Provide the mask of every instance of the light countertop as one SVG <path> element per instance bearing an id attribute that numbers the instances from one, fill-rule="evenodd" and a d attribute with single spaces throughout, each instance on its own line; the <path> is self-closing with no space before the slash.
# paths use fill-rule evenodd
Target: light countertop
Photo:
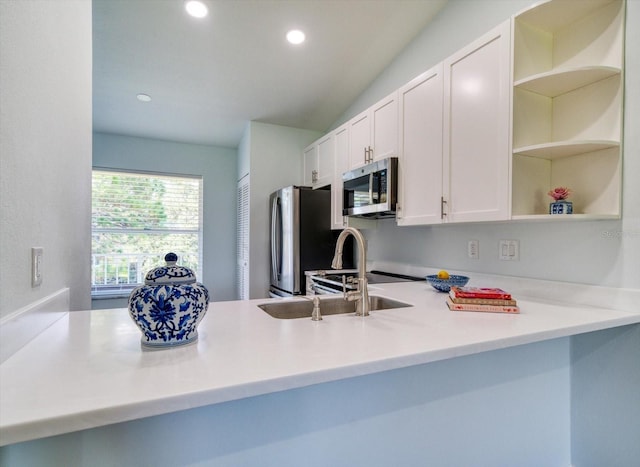
<path id="1" fill-rule="evenodd" d="M 140 333 L 124 309 L 71 312 L 56 322 L 0 366 L 0 446 L 79 430 L 361 375 L 640 322 L 640 313 L 518 297 L 521 314 L 450 312 L 444 302 L 446 295 L 436 292 L 426 282 L 371 285 L 369 294 L 385 296 L 413 304 L 410 308 L 370 312 L 372 316 L 331 315 L 316 323 L 309 319 L 279 320 L 268 315 L 256 306 L 275 299 L 222 302 L 212 302 L 199 327 L 199 341 L 193 345 L 157 351 L 142 351 L 140 344 Z"/>

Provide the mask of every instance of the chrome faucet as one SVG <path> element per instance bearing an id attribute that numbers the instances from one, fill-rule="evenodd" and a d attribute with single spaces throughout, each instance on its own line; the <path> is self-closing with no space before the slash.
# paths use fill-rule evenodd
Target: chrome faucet
<path id="1" fill-rule="evenodd" d="M 352 301 L 357 301 L 356 308 L 356 316 L 369 316 L 370 304 L 368 293 L 368 282 L 366 276 L 366 240 L 360 231 L 352 227 L 346 227 L 340 234 L 337 240 L 335 252 L 331 267 L 334 269 L 342 269 L 342 253 L 344 242 L 349 235 L 353 236 L 358 244 L 359 254 L 357 289 L 352 291 L 347 292 L 345 280 L 343 276 L 343 295 L 345 300 Z"/>

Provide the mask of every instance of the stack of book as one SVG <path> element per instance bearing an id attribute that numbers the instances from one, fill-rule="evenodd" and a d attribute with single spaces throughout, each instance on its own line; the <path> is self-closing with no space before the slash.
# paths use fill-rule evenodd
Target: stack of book
<path id="1" fill-rule="evenodd" d="M 447 304 L 450 310 L 455 311 L 476 311 L 506 313 L 520 313 L 519 308 L 515 299 L 507 292 L 498 288 L 458 287 L 453 286 L 450 290 L 447 300 Z"/>

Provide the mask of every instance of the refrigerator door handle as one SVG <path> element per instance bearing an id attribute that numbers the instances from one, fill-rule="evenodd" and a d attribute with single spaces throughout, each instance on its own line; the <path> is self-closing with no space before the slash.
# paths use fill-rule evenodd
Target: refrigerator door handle
<path id="1" fill-rule="evenodd" d="M 279 211 L 279 197 L 275 197 L 272 202 L 271 231 L 271 258 L 272 276 L 275 281 L 280 281 L 281 248 L 279 248 L 281 241 L 281 229 L 279 225 L 282 220 Z"/>

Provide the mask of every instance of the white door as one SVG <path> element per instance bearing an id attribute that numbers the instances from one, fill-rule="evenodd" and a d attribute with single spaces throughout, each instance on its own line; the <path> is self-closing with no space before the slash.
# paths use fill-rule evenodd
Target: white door
<path id="1" fill-rule="evenodd" d="M 399 208 L 397 216 L 397 225 L 411 225 L 442 223 L 441 200 L 443 191 L 442 176 L 443 154 L 442 150 L 443 130 L 443 66 L 439 65 L 422 74 L 401 88 L 399 92 L 400 127 L 399 194 Z"/>
<path id="2" fill-rule="evenodd" d="M 334 178 L 331 186 L 332 208 L 332 229 L 342 229 L 346 226 L 345 219 L 342 213 L 343 207 L 343 189 L 342 174 L 348 170 L 349 158 L 349 125 L 345 124 L 334 131 Z"/>
<path id="3" fill-rule="evenodd" d="M 510 69 L 510 20 L 504 23 L 444 61 L 444 87 L 445 91 L 444 122 L 444 199 L 446 203 L 446 221 L 451 222 L 498 220 L 508 219 L 510 210 L 510 104 L 511 100 Z"/>
<path id="4" fill-rule="evenodd" d="M 369 113 L 369 109 L 350 120 L 349 125 L 349 168 L 355 168 L 366 164 L 369 158 L 371 142 L 371 119 Z"/>
<path id="5" fill-rule="evenodd" d="M 249 247 L 250 243 L 249 228 L 249 193 L 250 189 L 249 180 L 249 175 L 247 175 L 238 182 L 237 191 L 237 291 L 238 299 L 243 300 L 249 299 L 249 287 L 250 281 L 249 270 Z"/>
<path id="6" fill-rule="evenodd" d="M 380 101 L 371 108 L 371 139 L 372 159 L 377 160 L 398 155 L 398 94 L 395 92 Z"/>
<path id="7" fill-rule="evenodd" d="M 317 147 L 318 161 L 318 177 L 314 186 L 321 187 L 331 184 L 334 173 L 334 146 L 335 146 L 333 133 L 329 133 L 318 141 Z"/>
<path id="8" fill-rule="evenodd" d="M 312 186 L 316 182 L 318 175 L 318 154 L 317 152 L 318 148 L 315 142 L 314 144 L 308 147 L 304 151 L 304 162 L 303 160 L 304 169 L 303 184 L 306 186 Z"/>

